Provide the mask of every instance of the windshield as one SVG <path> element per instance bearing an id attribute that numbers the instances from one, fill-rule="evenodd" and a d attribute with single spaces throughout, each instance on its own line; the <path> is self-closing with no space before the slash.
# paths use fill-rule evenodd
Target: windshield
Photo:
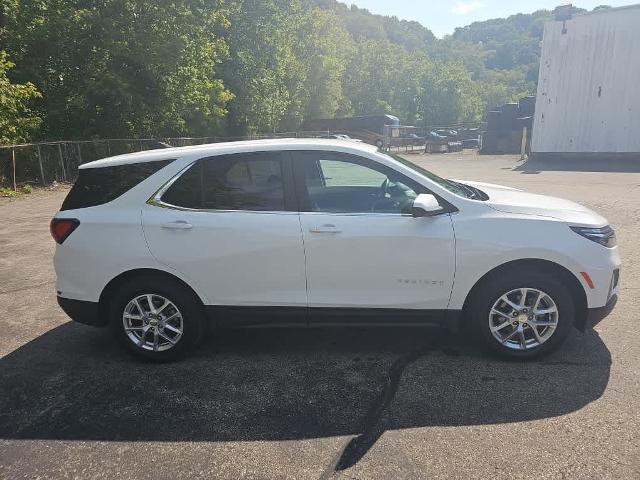
<path id="1" fill-rule="evenodd" d="M 433 181 L 450 192 L 469 199 L 484 200 L 487 198 L 486 194 L 478 189 L 469 185 L 442 178 L 426 169 L 398 155 L 378 149 L 378 153 L 388 156 L 411 169 Z"/>

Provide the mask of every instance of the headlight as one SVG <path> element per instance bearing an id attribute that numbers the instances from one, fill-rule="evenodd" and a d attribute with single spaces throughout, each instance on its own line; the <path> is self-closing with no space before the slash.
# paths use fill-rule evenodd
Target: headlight
<path id="1" fill-rule="evenodd" d="M 589 227 L 578 227 L 572 226 L 570 227 L 573 231 L 586 238 L 609 248 L 616 246 L 617 242 L 614 230 L 609 226 L 597 228 Z"/>

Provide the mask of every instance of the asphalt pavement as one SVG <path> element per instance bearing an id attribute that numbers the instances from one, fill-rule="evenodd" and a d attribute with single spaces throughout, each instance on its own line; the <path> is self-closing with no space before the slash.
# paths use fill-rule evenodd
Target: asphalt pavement
<path id="1" fill-rule="evenodd" d="M 433 329 L 346 328 L 342 329 L 258 329 L 221 332 L 182 362 L 166 364 L 143 363 L 122 352 L 107 331 L 70 322 L 56 304 L 52 263 L 54 246 L 47 224 L 65 196 L 66 191 L 39 192 L 13 200 L 0 200 L 0 478 L 241 478 L 252 479 L 387 478 L 640 478 L 640 342 L 637 327 L 640 315 L 640 172 L 585 172 L 570 168 L 541 169 L 522 167 L 514 156 L 480 156 L 468 153 L 406 157 L 446 177 L 499 183 L 579 201 L 607 217 L 616 230 L 623 260 L 620 301 L 614 312 L 591 332 L 574 331 L 561 351 L 529 363 L 496 360 L 469 342 L 465 330 L 455 336 Z"/>

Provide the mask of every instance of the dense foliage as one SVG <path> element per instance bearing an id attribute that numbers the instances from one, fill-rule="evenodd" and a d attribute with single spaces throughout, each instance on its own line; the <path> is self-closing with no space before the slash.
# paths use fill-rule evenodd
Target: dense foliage
<path id="1" fill-rule="evenodd" d="M 543 22 L 552 18 L 548 11 L 471 24 L 440 40 L 420 24 L 377 15 L 330 0 L 27 0 L 3 0 L 0 10 L 0 64 L 0 142 L 42 138 L 138 137 L 192 135 L 229 135 L 297 129 L 304 118 L 381 113 L 395 113 L 403 123 L 422 126 L 480 121 L 488 107 L 534 92 Z"/>
<path id="2" fill-rule="evenodd" d="M 6 144 L 23 142 L 27 140 L 30 135 L 40 124 L 40 118 L 32 114 L 29 108 L 29 100 L 40 97 L 41 95 L 32 83 L 20 84 L 11 83 L 7 77 L 7 71 L 14 67 L 13 63 L 9 61 L 7 53 L 0 50 L 0 144 Z"/>

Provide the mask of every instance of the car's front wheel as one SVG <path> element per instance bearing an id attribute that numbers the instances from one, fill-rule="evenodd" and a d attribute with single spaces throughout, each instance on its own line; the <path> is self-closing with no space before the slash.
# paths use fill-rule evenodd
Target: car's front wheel
<path id="1" fill-rule="evenodd" d="M 575 321 L 575 306 L 569 290 L 552 275 L 534 271 L 524 271 L 502 275 L 486 281 L 479 289 L 472 303 L 471 320 L 478 337 L 493 351 L 510 358 L 531 358 L 551 351 L 559 346 L 567 337 Z"/>
<path id="2" fill-rule="evenodd" d="M 170 360 L 181 356 L 189 349 L 197 344 L 203 333 L 203 321 L 202 308 L 192 292 L 178 283 L 152 277 L 141 277 L 128 282 L 121 287 L 111 303 L 110 320 L 113 332 L 120 343 L 129 351 L 139 357 L 154 360 Z"/>

